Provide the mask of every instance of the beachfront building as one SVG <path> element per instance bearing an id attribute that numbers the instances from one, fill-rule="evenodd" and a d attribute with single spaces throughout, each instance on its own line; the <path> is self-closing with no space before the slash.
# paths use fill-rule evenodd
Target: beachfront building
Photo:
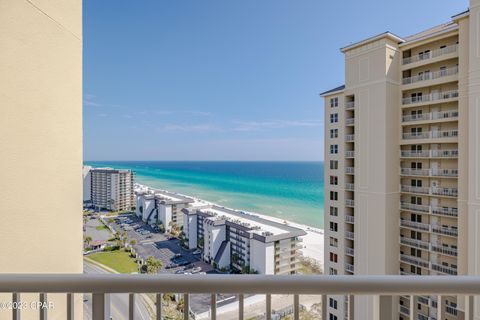
<path id="1" fill-rule="evenodd" d="M 91 200 L 93 207 L 99 210 L 124 211 L 133 209 L 135 205 L 134 190 L 134 173 L 130 170 L 121 170 L 109 168 L 93 168 L 90 170 L 91 182 Z"/>
<path id="2" fill-rule="evenodd" d="M 299 266 L 299 260 L 301 245 L 300 237 L 306 235 L 305 231 L 280 223 L 264 219 L 257 216 L 214 205 L 194 208 L 183 209 L 185 226 L 183 230 L 189 249 L 200 248 L 203 252 L 202 257 L 204 261 L 222 269 L 232 269 L 244 273 L 275 274 L 295 274 Z"/>
<path id="3" fill-rule="evenodd" d="M 183 225 L 183 216 L 182 209 L 189 207 L 189 206 L 201 204 L 193 198 L 170 192 L 163 190 L 155 189 L 138 185 L 135 187 L 136 205 L 136 215 L 149 224 L 153 225 L 161 223 L 164 227 L 166 231 L 170 232 L 173 226 L 182 227 Z"/>
<path id="4" fill-rule="evenodd" d="M 451 21 L 408 37 L 400 37 L 388 32 L 358 42 L 341 49 L 345 57 L 345 85 L 322 93 L 325 103 L 325 270 L 330 275 L 480 275 L 480 252 L 476 234 L 480 232 L 477 218 L 480 211 L 480 197 L 477 189 L 480 184 L 480 130 L 480 0 L 470 0 L 470 10 L 452 17 Z M 326 302 L 326 319 L 372 319 L 381 314 L 380 319 L 463 319 L 465 308 L 465 298 L 445 295 L 440 297 L 424 296 L 373 297 L 359 296 L 349 300 L 347 296 L 329 296 Z"/>
<path id="5" fill-rule="evenodd" d="M 91 182 L 91 171 L 92 167 L 90 166 L 83 166 L 82 174 L 83 180 L 83 202 L 85 206 L 91 205 L 91 189 L 92 191 Z"/>

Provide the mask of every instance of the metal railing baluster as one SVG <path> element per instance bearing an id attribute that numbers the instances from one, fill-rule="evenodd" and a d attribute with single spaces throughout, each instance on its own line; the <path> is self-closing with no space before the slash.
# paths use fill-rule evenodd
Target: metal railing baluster
<path id="1" fill-rule="evenodd" d="M 12 319 L 15 320 L 19 320 L 21 319 L 20 314 L 20 308 L 15 307 L 16 304 L 17 306 L 20 302 L 20 293 L 13 293 L 12 296 L 12 305 L 13 303 L 12 310 Z"/>
<path id="2" fill-rule="evenodd" d="M 67 293 L 67 320 L 74 320 L 74 294 L 72 293 Z"/>
<path id="3" fill-rule="evenodd" d="M 217 295 L 214 293 L 212 293 L 211 296 L 211 320 L 216 320 L 217 310 Z"/>
<path id="4" fill-rule="evenodd" d="M 156 320 L 162 320 L 162 295 L 163 294 L 160 293 L 156 294 Z"/>
<path id="5" fill-rule="evenodd" d="M 188 293 L 184 293 L 183 297 L 184 301 L 184 310 L 183 319 L 185 320 L 189 320 L 189 295 Z"/>
<path id="6" fill-rule="evenodd" d="M 238 319 L 240 320 L 244 320 L 244 296 L 243 294 L 239 294 L 238 296 L 239 304 L 239 312 Z"/>
<path id="7" fill-rule="evenodd" d="M 42 320 L 47 320 L 47 311 L 48 309 L 43 307 L 43 304 L 48 303 L 47 302 L 47 294 L 45 293 L 40 293 L 39 298 L 39 302 L 42 303 L 42 305 L 39 309 L 39 319 Z"/>
<path id="8" fill-rule="evenodd" d="M 271 320 L 272 318 L 271 298 L 271 294 L 266 294 L 266 320 Z"/>
<path id="9" fill-rule="evenodd" d="M 130 293 L 129 296 L 129 320 L 134 320 L 135 318 L 135 295 L 134 293 Z"/>
<path id="10" fill-rule="evenodd" d="M 293 308 L 294 306 L 293 313 L 293 319 L 295 320 L 299 320 L 300 309 L 299 296 L 300 295 L 296 294 L 293 297 L 294 302 L 293 303 Z"/>

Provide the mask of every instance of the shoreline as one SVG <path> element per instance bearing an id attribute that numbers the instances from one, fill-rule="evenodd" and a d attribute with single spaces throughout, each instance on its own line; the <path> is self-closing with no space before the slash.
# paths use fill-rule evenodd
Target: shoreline
<path id="1" fill-rule="evenodd" d="M 296 228 L 301 229 L 307 233 L 305 236 L 301 236 L 303 247 L 300 251 L 301 251 L 304 257 L 312 259 L 319 263 L 323 269 L 324 265 L 324 230 L 320 228 L 294 222 L 288 220 L 254 212 L 241 210 L 246 214 L 259 217 L 271 221 L 291 226 Z M 211 205 L 223 206 L 213 202 L 208 201 L 180 193 L 175 192 L 171 192 L 172 194 L 176 194 L 187 197 Z M 157 188 L 153 188 L 144 184 L 135 183 L 136 186 L 170 192 L 168 190 Z M 224 207 L 226 208 L 238 211 L 237 209 Z"/>

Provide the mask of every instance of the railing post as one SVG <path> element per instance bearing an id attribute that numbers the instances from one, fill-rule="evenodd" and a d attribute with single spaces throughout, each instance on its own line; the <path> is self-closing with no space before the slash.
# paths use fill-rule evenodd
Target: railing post
<path id="1" fill-rule="evenodd" d="M 296 293 L 293 297 L 294 302 L 293 303 L 293 308 L 294 306 L 293 313 L 293 319 L 295 320 L 299 320 L 299 311 L 300 306 L 299 299 L 299 295 L 297 294 Z"/>
<path id="2" fill-rule="evenodd" d="M 12 319 L 15 320 L 20 320 L 20 308 L 12 308 Z M 12 296 L 12 303 L 18 305 L 20 301 L 20 293 L 13 293 Z"/>
<path id="3" fill-rule="evenodd" d="M 272 316 L 271 299 L 271 294 L 266 294 L 266 320 L 271 320 Z"/>
<path id="4" fill-rule="evenodd" d="M 437 298 L 437 319 L 442 319 L 444 318 L 444 314 L 445 304 L 443 299 L 441 295 L 438 295 Z"/>
<path id="5" fill-rule="evenodd" d="M 243 294 L 239 294 L 238 296 L 239 304 L 239 312 L 238 319 L 240 320 L 244 320 L 244 296 Z"/>
<path id="6" fill-rule="evenodd" d="M 156 293 L 156 320 L 162 320 L 162 294 L 158 293 L 157 295 Z"/>
<path id="7" fill-rule="evenodd" d="M 70 293 L 68 293 L 67 296 L 67 320 L 74 320 L 74 294 Z"/>
<path id="8" fill-rule="evenodd" d="M 214 293 L 212 293 L 211 296 L 211 320 L 216 320 L 217 310 L 217 295 Z"/>
<path id="9" fill-rule="evenodd" d="M 323 294 L 321 297 L 321 303 L 322 315 L 322 319 L 327 319 L 327 295 Z"/>
<path id="10" fill-rule="evenodd" d="M 101 293 L 93 293 L 92 296 L 92 320 L 100 320 L 109 319 L 110 317 L 110 303 L 109 294 Z"/>
<path id="11" fill-rule="evenodd" d="M 47 294 L 45 293 L 40 293 L 39 298 L 39 302 L 43 304 L 42 305 L 39 309 L 39 319 L 42 320 L 47 320 L 47 308 L 44 308 L 43 305 L 47 303 Z"/>
<path id="12" fill-rule="evenodd" d="M 130 293 L 129 296 L 129 320 L 134 320 L 135 318 L 135 295 L 134 293 Z"/>
<path id="13" fill-rule="evenodd" d="M 186 293 L 183 295 L 184 303 L 184 312 L 183 319 L 185 320 L 189 320 L 189 295 L 190 294 Z"/>
<path id="14" fill-rule="evenodd" d="M 415 310 L 415 305 L 416 307 L 415 300 L 415 296 L 411 295 L 409 301 L 410 299 L 409 308 L 409 315 L 410 319 L 416 319 Z"/>
<path id="15" fill-rule="evenodd" d="M 466 296 L 465 299 L 465 320 L 474 320 L 474 296 Z"/>

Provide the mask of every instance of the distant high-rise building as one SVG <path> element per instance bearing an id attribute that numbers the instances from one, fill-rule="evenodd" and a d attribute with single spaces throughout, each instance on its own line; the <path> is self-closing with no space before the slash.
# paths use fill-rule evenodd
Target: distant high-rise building
<path id="1" fill-rule="evenodd" d="M 134 186 L 134 173 L 130 170 L 120 170 L 109 168 L 95 168 L 90 170 L 91 180 L 91 197 L 92 205 L 97 209 L 102 209 L 114 211 L 132 210 L 135 206 Z"/>
<path id="2" fill-rule="evenodd" d="M 83 200 L 84 204 L 91 204 L 91 193 L 92 189 L 91 184 L 91 173 L 92 167 L 88 166 L 84 166 L 83 169 Z"/>
<path id="3" fill-rule="evenodd" d="M 480 0 L 471 0 L 469 10 L 453 17 L 449 22 L 405 38 L 386 32 L 340 49 L 345 54 L 345 85 L 323 93 L 325 106 L 325 272 L 334 275 L 480 275 L 480 256 L 479 245 L 476 239 L 479 230 L 480 197 L 478 193 L 480 182 Z M 326 319 L 462 319 L 465 306 L 465 298 L 447 295 L 440 298 L 427 296 L 370 297 L 366 296 L 329 296 L 326 305 Z"/>

